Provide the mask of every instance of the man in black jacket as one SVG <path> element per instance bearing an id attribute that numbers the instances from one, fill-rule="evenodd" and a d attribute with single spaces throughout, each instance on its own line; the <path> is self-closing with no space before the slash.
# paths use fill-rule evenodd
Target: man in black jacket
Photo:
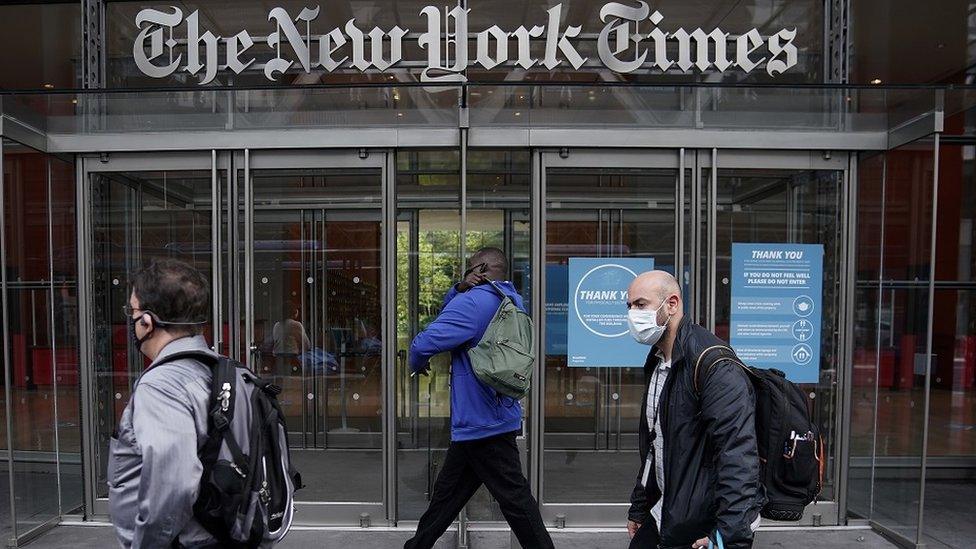
<path id="1" fill-rule="evenodd" d="M 707 547 L 709 538 L 714 540 L 716 531 L 720 533 L 727 549 L 750 548 L 764 498 L 759 481 L 759 462 L 754 421 L 755 399 L 751 382 L 739 367 L 726 360 L 702 370 L 695 384 L 695 362 L 708 347 L 726 344 L 710 332 L 684 318 L 680 288 L 672 275 L 662 271 L 650 271 L 637 277 L 628 290 L 628 313 L 631 333 L 638 342 L 652 346 L 644 366 L 645 384 L 639 434 L 641 466 L 631 498 L 628 527 L 632 540 L 631 549 Z"/>

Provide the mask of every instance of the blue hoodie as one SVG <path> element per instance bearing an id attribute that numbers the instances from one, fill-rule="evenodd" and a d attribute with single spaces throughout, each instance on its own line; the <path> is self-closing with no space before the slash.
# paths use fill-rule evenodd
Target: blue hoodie
<path id="1" fill-rule="evenodd" d="M 477 440 L 521 429 L 522 410 L 519 401 L 503 395 L 479 381 L 473 373 L 467 350 L 478 345 L 501 302 L 500 296 L 488 285 L 480 285 L 460 294 L 453 287 L 444 298 L 444 306 L 438 317 L 413 339 L 410 350 L 409 364 L 413 373 L 425 370 L 431 357 L 437 354 L 450 351 L 452 356 L 451 377 L 451 441 Z M 522 299 L 510 282 L 496 282 L 502 292 L 513 298 L 517 306 L 524 310 Z"/>

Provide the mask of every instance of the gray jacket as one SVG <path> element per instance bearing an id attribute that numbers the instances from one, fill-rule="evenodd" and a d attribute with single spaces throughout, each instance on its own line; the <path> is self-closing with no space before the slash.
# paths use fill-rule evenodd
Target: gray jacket
<path id="1" fill-rule="evenodd" d="M 213 354 L 202 335 L 175 340 L 164 347 L 155 360 L 137 381 L 130 399 L 120 419 L 116 436 L 111 439 L 108 467 L 109 503 L 111 518 L 122 548 L 168 548 L 179 535 L 179 543 L 188 548 L 211 546 L 216 542 L 192 516 L 192 507 L 197 498 L 203 469 L 197 454 L 207 435 L 207 409 L 209 404 L 211 375 L 210 369 L 197 361 L 182 359 L 156 367 L 165 357 L 178 352 L 194 350 Z"/>

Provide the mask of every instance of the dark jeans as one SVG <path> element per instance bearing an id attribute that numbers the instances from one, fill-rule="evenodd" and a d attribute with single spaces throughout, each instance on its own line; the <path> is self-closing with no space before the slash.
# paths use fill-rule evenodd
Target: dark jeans
<path id="1" fill-rule="evenodd" d="M 503 514 L 522 547 L 526 549 L 553 548 L 553 543 L 543 523 L 537 502 L 531 493 L 528 482 L 522 472 L 516 440 L 515 432 L 472 441 L 452 442 L 449 446 L 444 463 L 436 481 L 428 509 L 420 519 L 415 536 L 404 544 L 405 549 L 430 549 L 451 524 L 466 503 L 483 483 L 500 506 Z"/>

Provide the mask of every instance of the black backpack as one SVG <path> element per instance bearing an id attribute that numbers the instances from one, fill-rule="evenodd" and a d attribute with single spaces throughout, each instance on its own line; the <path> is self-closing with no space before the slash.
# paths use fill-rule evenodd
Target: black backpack
<path id="1" fill-rule="evenodd" d="M 823 441 L 818 428 L 812 420 L 806 395 L 797 385 L 787 380 L 783 372 L 775 369 L 762 369 L 749 367 L 740 361 L 732 349 L 723 345 L 706 348 L 696 362 L 694 373 L 694 386 L 697 393 L 699 381 L 709 369 L 720 361 L 727 360 L 741 367 L 748 374 L 756 393 L 756 429 L 760 467 L 760 479 L 767 497 L 767 502 L 760 512 L 762 517 L 779 521 L 800 521 L 806 505 L 816 500 L 822 488 L 825 457 Z M 706 355 L 715 356 L 704 370 L 700 368 Z"/>
<path id="2" fill-rule="evenodd" d="M 242 364 L 222 356 L 218 357 L 197 351 L 187 351 L 167 356 L 165 362 L 186 359 L 196 360 L 210 367 L 212 372 L 207 438 L 199 453 L 203 468 L 199 494 L 193 508 L 193 516 L 223 547 L 248 548 L 279 542 L 290 529 L 294 511 L 293 492 L 302 487 L 301 476 L 292 468 L 284 415 L 277 400 L 281 388 L 255 376 Z"/>

